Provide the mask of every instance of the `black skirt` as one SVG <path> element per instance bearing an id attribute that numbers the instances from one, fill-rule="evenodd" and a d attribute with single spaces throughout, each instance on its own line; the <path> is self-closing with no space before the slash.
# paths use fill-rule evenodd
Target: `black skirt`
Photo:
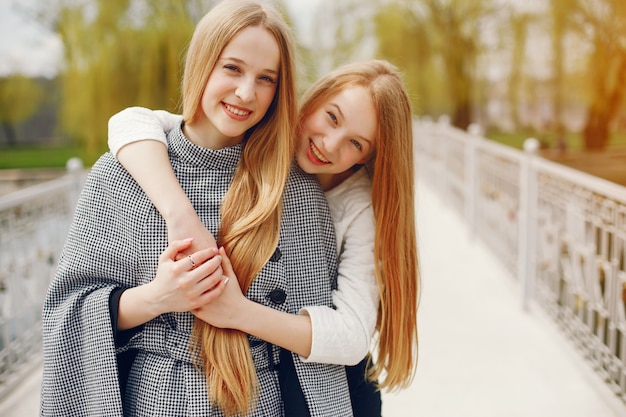
<path id="1" fill-rule="evenodd" d="M 369 358 L 369 355 L 358 364 L 353 366 L 346 366 L 346 371 L 354 417 L 381 417 L 382 409 L 382 403 L 380 391 L 376 387 L 375 382 L 368 381 L 365 377 Z M 295 370 L 291 353 L 285 349 L 281 349 L 280 354 L 279 377 L 282 398 L 285 411 L 285 417 L 311 417 Z"/>

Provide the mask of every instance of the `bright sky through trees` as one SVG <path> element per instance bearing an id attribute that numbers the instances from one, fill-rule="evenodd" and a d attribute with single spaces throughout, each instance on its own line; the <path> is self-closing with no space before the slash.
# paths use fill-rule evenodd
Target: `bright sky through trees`
<path id="1" fill-rule="evenodd" d="M 37 0 L 0 0 L 0 77 L 18 72 L 28 76 L 35 76 L 54 77 L 62 66 L 63 45 L 59 36 L 41 25 L 32 15 Z M 306 43 L 306 39 L 309 35 L 315 10 L 320 0 L 285 0 L 291 16 L 294 20 L 301 40 Z"/>

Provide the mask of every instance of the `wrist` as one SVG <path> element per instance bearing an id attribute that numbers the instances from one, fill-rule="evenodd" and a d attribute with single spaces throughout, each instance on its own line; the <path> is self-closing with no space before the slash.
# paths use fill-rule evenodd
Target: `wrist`
<path id="1" fill-rule="evenodd" d="M 236 314 L 231 318 L 232 328 L 236 329 L 242 332 L 258 336 L 258 327 L 264 320 L 264 306 L 243 296 L 243 300 L 240 304 L 240 308 L 236 309 Z"/>
<path id="2" fill-rule="evenodd" d="M 165 220 L 168 226 L 176 226 L 188 221 L 189 218 L 197 216 L 194 208 L 190 202 L 186 199 L 172 199 L 172 201 L 163 207 L 156 207 Z"/>
<path id="3" fill-rule="evenodd" d="M 161 314 L 155 307 L 150 295 L 146 295 L 150 292 L 149 284 L 145 284 L 140 286 L 127 289 L 120 296 L 118 307 L 118 329 L 123 330 L 133 328 L 146 323 Z"/>
<path id="4" fill-rule="evenodd" d="M 160 315 L 168 312 L 166 306 L 161 301 L 163 297 L 158 292 L 158 288 L 157 284 L 154 280 L 150 282 L 136 287 L 139 292 L 140 290 L 141 305 L 143 305 L 147 315 L 148 315 L 150 320 Z"/>

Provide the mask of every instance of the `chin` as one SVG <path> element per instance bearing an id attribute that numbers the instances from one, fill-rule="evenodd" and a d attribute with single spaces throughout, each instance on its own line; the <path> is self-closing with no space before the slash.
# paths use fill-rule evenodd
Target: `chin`
<path id="1" fill-rule="evenodd" d="M 311 174 L 311 168 L 310 164 L 306 158 L 299 155 L 296 155 L 296 161 L 299 167 L 305 172 Z"/>

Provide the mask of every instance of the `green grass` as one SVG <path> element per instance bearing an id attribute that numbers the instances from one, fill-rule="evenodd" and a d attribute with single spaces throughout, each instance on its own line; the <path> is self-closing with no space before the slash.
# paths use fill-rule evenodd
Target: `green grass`
<path id="1" fill-rule="evenodd" d="M 25 147 L 20 146 L 16 147 L 0 147 L 0 169 L 48 168 L 52 168 L 65 167 L 67 160 L 73 157 L 77 157 L 81 158 L 86 166 L 93 164 L 94 161 L 88 160 L 81 149 L 74 146 L 43 146 L 37 147 L 33 146 Z"/>
<path id="2" fill-rule="evenodd" d="M 68 146 L 30 146 L 0 147 L 0 169 L 54 168 L 64 168 L 68 159 L 75 157 L 81 158 L 85 166 L 92 166 L 96 158 L 87 157 L 85 151 L 79 147 L 66 145 Z M 556 148 L 556 138 L 551 134 L 540 135 L 527 132 L 493 132 L 487 132 L 486 137 L 492 140 L 517 149 L 523 149 L 523 144 L 526 139 L 533 137 L 541 141 L 549 148 Z M 579 133 L 568 133 L 566 136 L 567 148 L 571 150 L 582 150 L 582 139 Z M 626 132 L 615 132 L 612 137 L 609 144 L 609 148 L 620 147 L 626 147 Z"/>

